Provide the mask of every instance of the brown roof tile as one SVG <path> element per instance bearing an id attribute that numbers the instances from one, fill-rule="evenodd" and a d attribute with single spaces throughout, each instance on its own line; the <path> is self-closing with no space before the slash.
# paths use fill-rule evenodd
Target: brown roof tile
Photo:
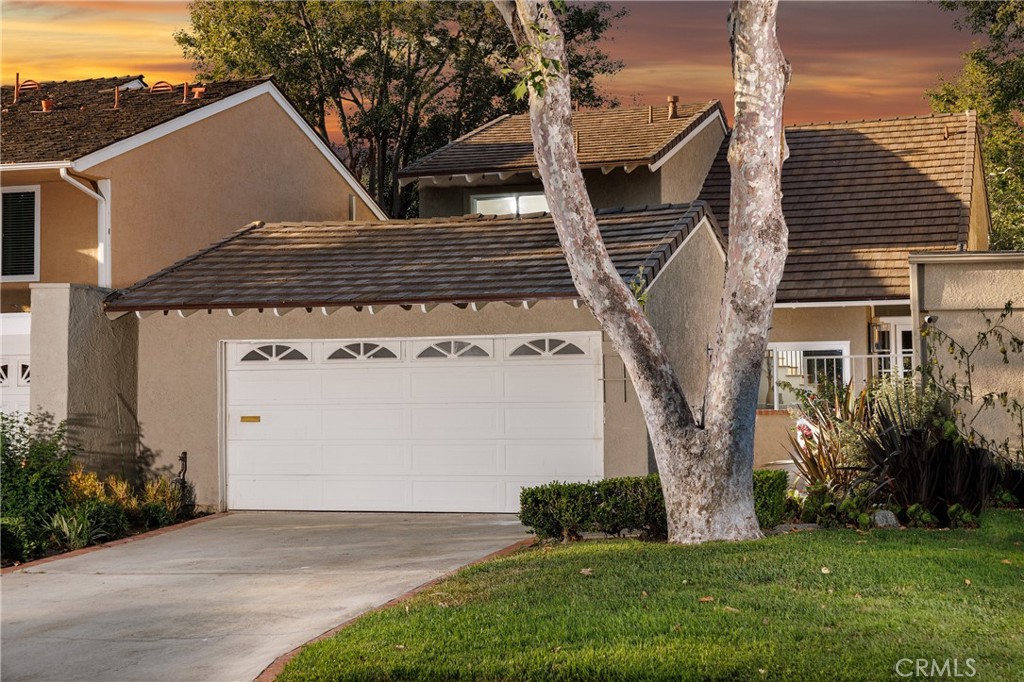
<path id="1" fill-rule="evenodd" d="M 84 80 L 40 83 L 40 89 L 22 90 L 15 104 L 13 86 L 3 86 L 0 91 L 0 163 L 27 163 L 74 160 L 178 117 L 265 82 L 267 78 L 214 82 L 201 84 L 206 89 L 199 100 L 191 97 L 182 105 L 183 87 L 180 83 L 169 92 L 149 92 L 148 88 L 139 90 L 121 90 L 119 109 L 114 109 L 114 87 L 144 78 L 140 75 Z M 52 112 L 42 113 L 40 101 L 45 98 L 54 99 L 55 108 Z"/>
<path id="2" fill-rule="evenodd" d="M 577 296 L 551 218 L 546 213 L 518 218 L 473 216 L 380 223 L 254 223 L 218 243 L 108 298 L 107 308 L 112 311 L 278 307 L 347 306 L 573 298 Z M 624 279 L 633 276 L 642 264 L 650 280 L 706 214 L 706 205 L 698 202 L 692 205 L 671 205 L 599 212 L 598 218 L 607 248 Z"/>
<path id="3" fill-rule="evenodd" d="M 573 129 L 577 135 L 579 163 L 585 168 L 639 163 L 648 164 L 656 162 L 702 122 L 717 113 L 723 116 L 720 102 L 715 100 L 702 103 L 677 105 L 676 118 L 668 119 L 668 105 L 577 112 L 573 114 Z M 458 174 L 509 171 L 529 171 L 536 168 L 528 114 L 499 117 L 440 149 L 415 161 L 400 172 L 398 176 L 407 178 Z"/>
<path id="4" fill-rule="evenodd" d="M 909 118 L 792 126 L 785 129 L 790 155 L 783 168 L 783 209 L 790 232 L 790 251 L 777 299 L 781 302 L 805 302 L 836 300 L 905 299 L 909 297 L 908 251 L 953 250 L 966 239 L 969 222 L 971 180 L 974 173 L 974 152 L 977 139 L 975 115 L 970 112 Z M 704 183 L 700 198 L 707 201 L 727 235 L 728 227 L 730 171 L 727 159 L 727 136 Z"/>

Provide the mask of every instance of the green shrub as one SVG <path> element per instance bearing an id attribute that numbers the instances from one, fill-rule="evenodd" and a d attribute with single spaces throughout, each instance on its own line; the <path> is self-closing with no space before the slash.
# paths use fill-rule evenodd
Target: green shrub
<path id="1" fill-rule="evenodd" d="M 633 530 L 648 539 L 664 539 L 667 535 L 667 521 L 665 504 L 659 476 L 653 474 L 648 476 L 612 478 L 590 483 L 567 483 L 555 482 L 521 490 L 519 519 L 541 539 L 578 540 L 584 532 L 601 532 L 614 536 Z M 754 472 L 754 499 L 759 521 L 764 528 L 780 523 L 786 501 L 787 473 L 777 472 Z"/>
<path id="2" fill-rule="evenodd" d="M 787 471 L 775 470 L 754 470 L 754 484 L 753 488 L 755 512 L 761 526 L 767 528 L 775 527 L 782 522 L 785 514 L 787 492 L 789 485 L 789 477 Z"/>
<path id="3" fill-rule="evenodd" d="M 65 424 L 54 425 L 51 419 L 38 415 L 0 413 L 0 516 L 4 517 L 8 533 L 17 537 L 16 545 L 23 559 L 29 559 L 42 553 L 49 545 L 49 526 L 54 514 L 64 506 L 64 491 L 68 481 L 69 471 L 75 450 L 67 441 Z"/>
<path id="4" fill-rule="evenodd" d="M 101 541 L 107 537 L 104 531 L 95 526 L 87 511 L 83 506 L 78 508 L 64 508 L 55 513 L 47 527 L 59 547 L 70 550 L 76 550 Z"/>
<path id="5" fill-rule="evenodd" d="M 76 512 L 84 514 L 93 528 L 101 532 L 106 540 L 114 540 L 125 536 L 128 532 L 130 526 L 128 518 L 124 509 L 114 502 L 103 500 L 88 500 L 75 507 Z"/>
<path id="6" fill-rule="evenodd" d="M 150 501 L 142 504 L 139 509 L 141 520 L 144 528 L 149 529 L 154 529 L 159 528 L 173 524 L 175 519 L 169 512 L 167 506 L 159 501 Z"/>

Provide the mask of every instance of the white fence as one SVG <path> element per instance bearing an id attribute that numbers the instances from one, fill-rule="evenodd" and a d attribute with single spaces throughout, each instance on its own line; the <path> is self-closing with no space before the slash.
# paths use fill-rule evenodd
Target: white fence
<path id="1" fill-rule="evenodd" d="M 846 386 L 852 381 L 856 389 L 874 380 L 895 375 L 902 377 L 911 375 L 915 367 L 912 353 L 894 354 L 848 355 L 837 350 L 783 349 L 770 348 L 767 352 L 761 378 L 758 405 L 758 409 L 784 409 L 797 403 L 797 391 L 814 391 L 823 383 Z"/>

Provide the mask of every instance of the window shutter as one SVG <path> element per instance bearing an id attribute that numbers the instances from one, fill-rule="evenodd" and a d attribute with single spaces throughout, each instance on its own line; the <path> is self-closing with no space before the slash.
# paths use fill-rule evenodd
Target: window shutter
<path id="1" fill-rule="evenodd" d="M 8 192 L 2 194 L 2 248 L 0 272 L 4 276 L 30 276 L 35 274 L 35 192 Z"/>

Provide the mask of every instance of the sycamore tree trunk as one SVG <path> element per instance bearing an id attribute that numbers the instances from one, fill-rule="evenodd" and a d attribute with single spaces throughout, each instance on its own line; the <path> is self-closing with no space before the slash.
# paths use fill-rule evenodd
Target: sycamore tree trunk
<path id="1" fill-rule="evenodd" d="M 790 70 L 777 41 L 775 27 L 777 0 L 746 0 L 734 2 L 729 20 L 733 50 L 736 120 L 729 152 L 732 176 L 728 265 L 716 346 L 706 390 L 705 414 L 696 414 L 685 397 L 661 341 L 612 262 L 602 240 L 574 148 L 572 129 L 572 107 L 562 33 L 549 3 L 532 0 L 494 0 L 528 62 L 525 73 L 529 87 L 531 128 L 537 161 L 551 213 L 577 290 L 622 358 L 632 380 L 645 417 L 666 498 L 670 541 L 680 543 L 760 538 L 752 497 L 753 439 L 757 391 L 775 297 L 786 257 L 787 229 L 782 215 L 780 180 L 785 146 L 780 115 Z"/>

